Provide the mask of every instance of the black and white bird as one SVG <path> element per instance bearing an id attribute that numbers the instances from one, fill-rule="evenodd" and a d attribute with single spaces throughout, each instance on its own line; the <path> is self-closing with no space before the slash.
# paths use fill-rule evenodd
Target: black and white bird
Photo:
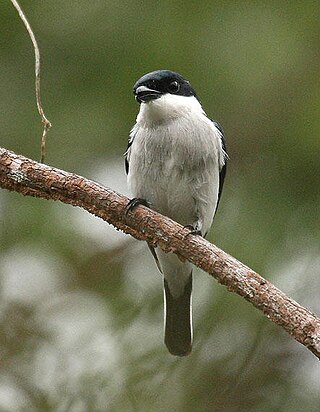
<path id="1" fill-rule="evenodd" d="M 140 105 L 140 110 L 130 134 L 125 159 L 128 182 L 134 197 L 132 205 L 139 203 L 143 199 L 151 208 L 183 225 L 191 228 L 192 232 L 205 236 L 210 228 L 220 199 L 226 170 L 227 153 L 222 129 L 218 123 L 209 119 L 204 111 L 196 94 L 189 82 L 176 72 L 168 70 L 158 70 L 142 76 L 136 83 L 133 90 L 136 99 Z M 192 281 L 192 266 L 188 261 L 183 262 L 174 254 L 167 254 L 149 247 L 164 278 L 165 312 L 165 343 L 170 353 L 179 356 L 189 355 L 192 347 L 192 322 L 191 303 Z"/>

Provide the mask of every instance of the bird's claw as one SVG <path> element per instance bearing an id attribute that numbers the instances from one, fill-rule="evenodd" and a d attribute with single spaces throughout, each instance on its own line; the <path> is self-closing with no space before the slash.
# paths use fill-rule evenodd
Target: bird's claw
<path id="1" fill-rule="evenodd" d="M 125 210 L 125 215 L 128 215 L 129 211 L 130 212 L 136 207 L 140 205 L 146 206 L 146 207 L 150 208 L 150 204 L 145 199 L 139 198 L 132 198 L 128 203 Z"/>
<path id="2" fill-rule="evenodd" d="M 202 234 L 200 230 L 196 229 L 191 225 L 186 225 L 183 227 L 190 230 L 190 231 L 187 235 L 187 236 L 192 235 L 197 235 L 202 236 Z"/>

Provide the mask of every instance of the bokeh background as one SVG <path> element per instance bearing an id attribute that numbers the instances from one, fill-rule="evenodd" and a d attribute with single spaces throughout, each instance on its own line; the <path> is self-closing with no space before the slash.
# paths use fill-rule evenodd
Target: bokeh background
<path id="1" fill-rule="evenodd" d="M 54 126 L 48 136 L 46 163 L 56 167 L 81 174 L 128 195 L 122 161 L 128 134 L 139 108 L 132 97 L 132 86 L 141 75 L 156 69 L 167 68 L 178 71 L 191 81 L 209 115 L 220 122 L 225 130 L 230 158 L 223 196 L 209 239 L 266 277 L 297 301 L 320 314 L 320 107 L 319 1 L 313 1 L 92 1 L 20 1 L 38 39 L 42 57 L 42 98 L 46 114 Z M 179 359 L 168 354 L 163 343 L 162 282 L 145 244 L 122 234 L 82 210 L 59 203 L 30 198 L 1 190 L 0 200 L 0 411 L 20 411 L 201 411 L 295 411 L 316 412 L 320 410 L 320 368 L 315 357 L 241 298 L 231 294 L 203 272 L 195 269 L 194 296 L 194 349 L 190 357 Z M 10 0 L 0 4 L 0 100 L 1 146 L 38 160 L 42 126 L 36 110 L 34 91 L 34 60 L 32 44 Z"/>

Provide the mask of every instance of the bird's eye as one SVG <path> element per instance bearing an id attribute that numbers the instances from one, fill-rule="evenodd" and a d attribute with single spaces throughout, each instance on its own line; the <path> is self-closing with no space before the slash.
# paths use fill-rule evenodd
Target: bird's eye
<path id="1" fill-rule="evenodd" d="M 171 93 L 176 93 L 178 92 L 180 88 L 180 84 L 176 81 L 172 81 L 169 85 L 168 87 L 168 91 Z"/>

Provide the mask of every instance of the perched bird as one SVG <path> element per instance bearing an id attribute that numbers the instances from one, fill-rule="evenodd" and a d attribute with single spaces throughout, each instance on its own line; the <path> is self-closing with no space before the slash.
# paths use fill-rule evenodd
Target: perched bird
<path id="1" fill-rule="evenodd" d="M 130 133 L 127 150 L 125 154 L 125 165 L 129 185 L 135 198 L 130 202 L 129 208 L 141 202 L 162 214 L 191 229 L 194 234 L 206 235 L 212 223 L 220 198 L 226 171 L 227 156 L 223 132 L 221 126 L 207 117 L 195 92 L 189 82 L 176 72 L 168 70 L 157 70 L 141 77 L 134 86 L 133 91 L 140 108 L 135 124 Z M 170 353 L 177 356 L 186 356 L 192 351 L 192 322 L 191 303 L 192 281 L 192 266 L 189 262 L 180 260 L 177 255 L 163 253 L 165 252 L 149 247 L 164 278 L 165 313 L 165 343 Z"/>

